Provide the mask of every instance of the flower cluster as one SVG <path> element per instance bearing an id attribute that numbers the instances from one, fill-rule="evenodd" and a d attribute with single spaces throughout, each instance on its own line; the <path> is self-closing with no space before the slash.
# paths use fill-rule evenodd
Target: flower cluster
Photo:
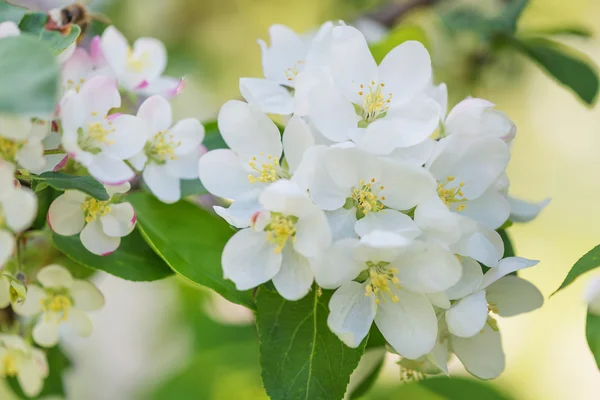
<path id="1" fill-rule="evenodd" d="M 433 86 L 430 56 L 421 43 L 411 40 L 396 47 L 377 65 L 362 34 L 354 27 L 325 23 L 315 36 L 303 37 L 278 24 L 270 29 L 271 47 L 260 41 L 265 79 L 241 78 L 240 91 L 247 102 L 231 101 L 222 106 L 218 120 L 220 131 L 229 148 L 210 151 L 199 159 L 199 179 L 212 194 L 232 201 L 229 207 L 214 207 L 218 214 L 239 230 L 228 242 L 222 254 L 223 272 L 242 291 L 271 281 L 282 297 L 292 301 L 303 298 L 315 283 L 322 288 L 335 290 L 329 304 L 328 326 L 347 346 L 358 347 L 374 323 L 393 349 L 406 359 L 433 363 L 437 371 L 447 372 L 447 361 L 454 352 L 470 373 L 484 379 L 494 378 L 504 370 L 504 358 L 496 316 L 510 316 L 540 308 L 544 298 L 534 286 L 514 273 L 538 262 L 516 257 L 503 258 L 505 246 L 497 230 L 510 220 L 523 223 L 535 217 L 545 205 L 528 203 L 508 197 L 509 182 L 506 172 L 516 128 L 512 121 L 487 100 L 468 98 L 447 113 L 446 85 Z M 265 113 L 283 114 L 287 122 L 283 134 Z"/>

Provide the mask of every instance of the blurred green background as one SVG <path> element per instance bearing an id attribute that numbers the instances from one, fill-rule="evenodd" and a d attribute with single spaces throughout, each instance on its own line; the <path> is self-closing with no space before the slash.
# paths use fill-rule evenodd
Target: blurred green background
<path id="1" fill-rule="evenodd" d="M 438 14 L 423 10 L 410 14 L 403 23 L 417 24 L 426 31 L 436 70 L 436 80 L 448 81 L 452 104 L 468 95 L 489 99 L 516 122 L 518 131 L 509 172 L 513 196 L 537 201 L 550 196 L 553 201 L 535 222 L 510 228 L 518 255 L 542 260 L 538 266 L 522 273 L 549 297 L 578 258 L 600 242 L 600 214 L 596 208 L 600 198 L 600 109 L 587 107 L 532 64 L 516 54 L 500 54 L 474 75 L 472 56 L 480 44 L 467 34 L 450 40 L 441 27 Z M 69 339 L 68 351 L 76 367 L 67 375 L 71 399 L 204 399 L 215 400 L 267 398 L 261 385 L 256 337 L 250 314 L 212 295 L 187 286 L 174 278 L 153 284 L 134 283 L 103 275 L 96 279 L 106 297 L 106 308 L 93 314 L 95 330 L 91 339 Z M 169 49 L 169 75 L 184 75 L 189 79 L 185 93 L 173 101 L 176 117 L 197 117 L 204 121 L 214 119 L 222 102 L 239 97 L 238 77 L 262 75 L 257 38 L 268 39 L 267 30 L 272 23 L 283 23 L 302 33 L 329 19 L 350 21 L 381 6 L 382 1 L 339 0 L 119 0 L 99 5 L 131 41 L 140 36 L 154 36 L 164 41 Z M 537 312 L 500 321 L 508 366 L 504 375 L 492 383 L 513 399 L 599 399 L 600 375 L 584 339 L 585 306 L 581 298 L 585 278 L 551 299 Z M 520 32 L 554 26 L 583 26 L 599 34 L 600 2 L 592 0 L 532 0 L 519 25 Z M 400 388 L 396 358 L 390 357 L 370 399 L 438 399 L 417 388 Z M 600 62 L 600 40 L 568 37 L 558 38 Z M 493 10 L 501 5 L 501 0 L 476 0 L 459 2 Z M 467 374 L 455 359 L 450 368 L 455 375 Z"/>

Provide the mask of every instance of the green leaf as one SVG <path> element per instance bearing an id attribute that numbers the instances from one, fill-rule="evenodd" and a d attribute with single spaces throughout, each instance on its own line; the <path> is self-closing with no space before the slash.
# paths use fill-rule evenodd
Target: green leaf
<path id="1" fill-rule="evenodd" d="M 258 291 L 256 300 L 257 310 L 256 316 L 260 345 L 262 374 L 263 382 L 268 394 L 272 400 L 293 399 L 328 400 L 341 400 L 344 396 L 351 374 L 357 366 L 364 351 L 366 340 L 356 349 L 352 349 L 343 344 L 330 330 L 327 325 L 328 304 L 332 291 L 324 291 L 319 296 L 319 290 L 314 290 L 301 300 L 292 302 L 285 300 L 277 294 L 262 287 Z"/>
<path id="2" fill-rule="evenodd" d="M 504 257 L 513 257 L 515 256 L 515 252 L 514 247 L 512 243 L 512 241 L 508 233 L 505 229 L 499 229 L 498 232 L 504 244 Z"/>
<path id="3" fill-rule="evenodd" d="M 62 352 L 59 346 L 56 346 L 47 350 L 46 354 L 48 362 L 49 375 L 44 381 L 44 385 L 42 390 L 36 399 L 44 398 L 46 396 L 65 396 L 65 390 L 63 382 L 63 375 L 67 369 L 71 366 L 71 363 L 67 356 Z M 8 381 L 9 385 L 17 397 L 23 399 L 32 399 L 24 394 L 16 378 L 9 378 Z"/>
<path id="4" fill-rule="evenodd" d="M 121 278 L 132 281 L 152 281 L 162 279 L 172 275 L 172 271 L 154 251 L 147 245 L 136 228 L 130 235 L 123 238 L 117 251 L 107 256 L 98 256 L 91 253 L 82 245 L 79 236 L 61 236 L 53 233 L 53 239 L 56 247 L 71 259 L 76 262 L 91 269 L 100 270 Z"/>
<path id="5" fill-rule="evenodd" d="M 499 27 L 502 27 L 504 32 L 512 34 L 516 33 L 518 21 L 520 18 L 524 9 L 525 9 L 529 2 L 529 0 L 509 0 L 505 6 L 503 11 L 500 16 L 495 19 L 497 22 Z"/>
<path id="6" fill-rule="evenodd" d="M 587 316 L 586 327 L 586 336 L 588 344 L 594 356 L 597 365 L 600 370 L 600 316 L 588 312 Z"/>
<path id="7" fill-rule="evenodd" d="M 0 21 L 11 21 L 18 24 L 23 17 L 26 12 L 26 9 L 19 7 L 14 6 L 5 2 L 6 1 L 0 1 Z"/>
<path id="8" fill-rule="evenodd" d="M 597 68 L 585 55 L 569 47 L 547 39 L 537 38 L 531 38 L 527 39 L 512 39 L 507 42 L 533 60 L 545 71 L 552 76 L 560 83 L 568 88 L 587 104 L 592 105 L 595 101 L 598 93 L 599 83 Z"/>
<path id="9" fill-rule="evenodd" d="M 367 374 L 356 388 L 351 391 L 349 398 L 352 400 L 360 398 L 369 392 L 377 380 L 384 365 L 386 352 L 373 349 L 365 352 L 357 370 L 357 371 L 361 369 L 362 365 L 366 362 L 370 363 Z M 351 377 L 354 381 L 355 376 Z"/>
<path id="10" fill-rule="evenodd" d="M 404 24 L 398 26 L 391 31 L 386 38 L 379 42 L 371 45 L 370 46 L 371 51 L 377 63 L 380 63 L 383 59 L 392 49 L 405 42 L 411 40 L 419 41 L 426 47 L 428 47 L 428 43 L 426 35 L 422 28 L 415 25 L 410 25 Z"/>
<path id="11" fill-rule="evenodd" d="M 411 385 L 419 385 L 428 389 L 429 391 L 441 396 L 443 399 L 452 400 L 508 400 L 511 398 L 498 391 L 491 385 L 473 379 L 454 377 L 454 378 L 441 377 L 426 379 L 420 382 Z"/>
<path id="12" fill-rule="evenodd" d="M 576 36 L 584 38 L 590 38 L 593 36 L 593 32 L 589 28 L 581 26 L 561 26 L 559 27 L 554 27 L 523 33 L 523 36 L 546 36 L 563 35 Z"/>
<path id="13" fill-rule="evenodd" d="M 251 291 L 238 291 L 232 282 L 224 279 L 221 264 L 221 254 L 225 245 L 234 232 L 225 221 L 213 215 L 206 210 L 184 200 L 172 205 L 164 204 L 152 196 L 146 193 L 137 193 L 128 196 L 128 200 L 132 203 L 136 211 L 138 219 L 138 227 L 142 228 L 142 233 L 147 242 L 174 271 L 191 282 L 213 289 L 228 300 L 252 309 L 254 308 Z"/>
<path id="14" fill-rule="evenodd" d="M 35 192 L 42 190 L 49 186 L 53 188 L 61 191 L 70 189 L 74 190 L 78 190 L 87 194 L 99 200 L 106 201 L 110 198 L 104 186 L 99 182 L 90 176 L 77 176 L 59 172 L 45 172 L 40 175 L 32 177 L 32 187 Z"/>
<path id="15" fill-rule="evenodd" d="M 219 130 L 217 121 L 212 121 L 204 123 L 205 131 L 205 138 L 202 144 L 209 150 L 219 149 L 228 147 L 221 135 Z"/>
<path id="16" fill-rule="evenodd" d="M 37 190 L 35 193 L 37 197 L 38 201 L 37 214 L 31 228 L 34 230 L 41 230 L 45 227 L 47 219 L 47 213 L 51 204 L 61 193 L 52 188 L 47 188 L 43 190 Z"/>
<path id="17" fill-rule="evenodd" d="M 39 39 L 47 43 L 57 55 L 66 49 L 70 45 L 76 41 L 81 32 L 80 27 L 74 24 L 71 24 L 71 28 L 69 33 L 65 35 L 58 31 L 50 30 L 45 29 L 45 25 L 48 19 L 48 15 L 45 13 L 27 13 L 19 23 L 20 31 L 29 33 L 35 36 Z"/>
<path id="18" fill-rule="evenodd" d="M 49 47 L 35 38 L 25 34 L 20 36 L 3 38 L 0 42 L 0 112 L 7 113 L 46 114 L 54 112 L 58 94 L 59 67 L 55 56 Z"/>
<path id="19" fill-rule="evenodd" d="M 181 180 L 180 184 L 181 190 L 181 196 L 184 197 L 195 195 L 207 194 L 209 193 L 198 178 L 194 180 Z"/>
<path id="20" fill-rule="evenodd" d="M 569 285 L 577 278 L 581 275 L 596 268 L 600 265 L 600 245 L 598 245 L 578 260 L 569 272 L 567 276 L 564 280 L 560 286 L 551 296 L 552 296 Z"/>

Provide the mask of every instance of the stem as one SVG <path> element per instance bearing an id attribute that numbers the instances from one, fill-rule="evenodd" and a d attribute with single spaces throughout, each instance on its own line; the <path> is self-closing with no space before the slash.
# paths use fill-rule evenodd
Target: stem
<path id="1" fill-rule="evenodd" d="M 49 149 L 51 150 L 46 150 L 44 151 L 44 155 L 51 155 L 62 154 L 66 154 L 66 152 L 62 149 Z"/>
<path id="2" fill-rule="evenodd" d="M 21 180 L 29 182 L 32 180 L 31 176 L 27 176 L 20 174 L 15 174 L 15 178 L 19 180 Z"/>
<path id="3" fill-rule="evenodd" d="M 392 28 L 396 22 L 410 12 L 416 9 L 432 6 L 442 1 L 443 0 L 411 0 L 398 4 L 389 4 L 381 8 L 380 10 L 370 14 L 365 15 L 365 17 L 373 20 L 383 25 L 388 28 Z"/>

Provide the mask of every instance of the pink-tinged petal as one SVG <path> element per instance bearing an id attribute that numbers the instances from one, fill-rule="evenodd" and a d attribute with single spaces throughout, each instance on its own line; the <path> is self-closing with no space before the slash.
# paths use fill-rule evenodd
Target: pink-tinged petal
<path id="1" fill-rule="evenodd" d="M 48 211 L 47 217 L 48 225 L 52 230 L 60 235 L 67 236 L 75 235 L 81 232 L 85 225 L 85 218 L 84 213 L 81 207 L 82 203 L 78 201 L 74 200 L 63 194 L 53 201 Z"/>
<path id="2" fill-rule="evenodd" d="M 179 156 L 195 152 L 195 151 L 204 139 L 205 133 L 204 126 L 197 120 L 192 118 L 188 118 L 180 121 L 172 127 L 169 131 L 173 138 L 174 142 L 179 144 L 175 149 L 175 155 Z"/>
<path id="3" fill-rule="evenodd" d="M 134 156 L 143 150 L 147 137 L 145 129 L 146 127 L 143 121 L 138 117 L 130 115 L 121 115 L 111 121 L 111 125 L 114 130 L 107 138 L 113 143 L 105 148 L 108 152 L 122 159 L 127 159 Z"/>
<path id="4" fill-rule="evenodd" d="M 172 124 L 172 108 L 168 101 L 162 97 L 157 95 L 149 98 L 143 102 L 138 111 L 137 116 L 146 122 L 147 126 L 147 133 L 149 138 L 152 138 L 159 132 L 168 130 Z"/>
<path id="5" fill-rule="evenodd" d="M 180 200 L 181 196 L 180 179 L 172 174 L 166 166 L 162 166 L 150 164 L 145 169 L 143 173 L 144 181 L 155 196 L 164 203 L 171 204 Z"/>
<path id="6" fill-rule="evenodd" d="M 142 58 L 147 61 L 144 64 L 143 70 L 141 74 L 149 83 L 161 76 L 165 69 L 167 64 L 167 52 L 163 43 L 155 38 L 140 38 L 134 42 L 132 56 L 134 58 Z"/>
<path id="7" fill-rule="evenodd" d="M 98 64 L 99 59 L 100 60 L 105 60 L 101 45 L 101 38 L 98 34 L 91 39 L 90 44 L 90 54 L 91 58 L 95 64 Z"/>
<path id="8" fill-rule="evenodd" d="M 116 84 L 113 78 L 102 76 L 97 76 L 87 81 L 80 89 L 80 100 L 83 104 L 86 117 L 92 117 L 101 118 L 107 115 L 112 108 L 120 107 L 121 103 L 121 98 Z"/>
<path id="9" fill-rule="evenodd" d="M 102 35 L 100 42 L 100 48 L 104 57 L 105 57 L 108 63 L 118 76 L 121 77 L 124 73 L 126 68 L 127 58 L 130 50 L 126 38 L 113 26 L 106 28 Z"/>
<path id="10" fill-rule="evenodd" d="M 116 251 L 120 244 L 121 240 L 119 237 L 111 237 L 105 234 L 102 227 L 102 223 L 98 220 L 88 223 L 82 231 L 80 235 L 81 242 L 87 250 L 94 254 L 104 256 Z"/>
<path id="11" fill-rule="evenodd" d="M 164 77 L 160 77 L 150 81 L 143 89 L 137 90 L 142 94 L 148 96 L 159 95 L 167 98 L 171 98 L 181 94 L 184 88 L 185 84 L 184 78 Z"/>
<path id="12" fill-rule="evenodd" d="M 90 174 L 104 184 L 115 185 L 119 185 L 130 181 L 135 177 L 135 173 L 131 169 L 123 160 L 116 156 L 104 153 L 94 155 L 88 167 L 88 170 Z"/>
<path id="13" fill-rule="evenodd" d="M 65 166 L 69 158 L 69 156 L 67 155 L 53 168 L 53 172 L 57 172 Z"/>
<path id="14" fill-rule="evenodd" d="M 136 91 L 137 91 L 145 89 L 149 86 L 149 82 L 146 80 L 144 80 L 138 84 L 134 89 Z"/>
<path id="15" fill-rule="evenodd" d="M 107 115 L 107 119 L 110 121 L 113 121 L 123 115 L 122 113 L 115 113 L 113 114 L 112 114 L 108 116 Z"/>
<path id="16" fill-rule="evenodd" d="M 105 234 L 111 237 L 125 237 L 131 233 L 135 227 L 135 212 L 133 206 L 128 203 L 122 203 L 109 206 L 111 209 L 110 213 L 104 216 L 100 217 L 102 228 Z"/>
<path id="17" fill-rule="evenodd" d="M 69 90 L 73 89 L 78 90 L 88 77 L 93 68 L 93 61 L 85 49 L 81 48 L 77 48 L 74 53 L 63 65 L 61 71 L 62 86 L 64 90 Z"/>

